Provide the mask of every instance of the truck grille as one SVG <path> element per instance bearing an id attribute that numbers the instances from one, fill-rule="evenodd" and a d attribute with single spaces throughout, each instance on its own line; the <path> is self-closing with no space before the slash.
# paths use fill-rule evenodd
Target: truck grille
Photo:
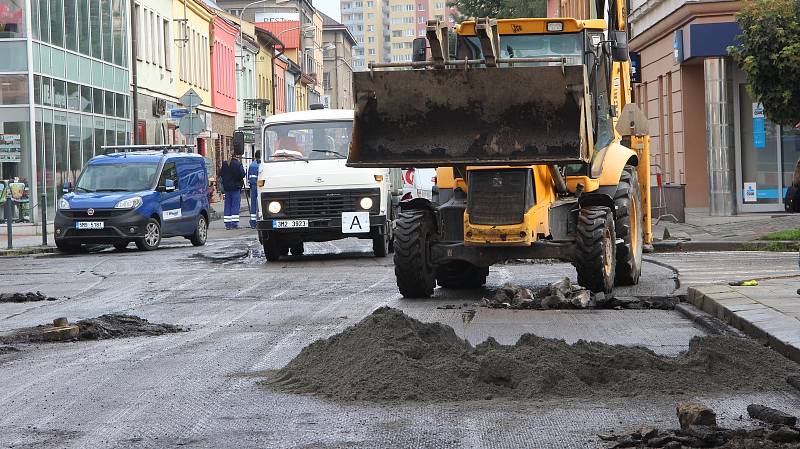
<path id="1" fill-rule="evenodd" d="M 340 216 L 342 212 L 350 212 L 360 210 L 359 203 L 362 198 L 369 197 L 373 199 L 373 208 L 369 211 L 376 214 L 380 207 L 380 189 L 359 189 L 352 190 L 285 192 L 263 192 L 261 198 L 263 210 L 267 210 L 267 206 L 270 201 L 281 201 L 283 205 L 283 212 L 274 218 L 284 217 L 301 218 L 334 217 Z"/>
<path id="2" fill-rule="evenodd" d="M 497 225 L 518 224 L 522 222 L 525 213 L 531 204 L 532 188 L 530 181 L 530 169 L 505 169 L 503 170 L 477 170 L 469 172 L 468 197 L 468 211 L 471 223 L 482 225 Z"/>

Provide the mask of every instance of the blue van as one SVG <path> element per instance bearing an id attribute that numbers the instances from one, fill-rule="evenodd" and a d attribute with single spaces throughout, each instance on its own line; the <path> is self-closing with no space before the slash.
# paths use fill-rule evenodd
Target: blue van
<path id="1" fill-rule="evenodd" d="M 193 245 L 200 246 L 206 243 L 210 209 L 207 192 L 208 177 L 204 158 L 198 154 L 170 151 L 170 147 L 136 147 L 116 149 L 117 152 L 95 157 L 88 161 L 75 186 L 64 185 L 66 193 L 59 201 L 55 221 L 55 242 L 60 251 L 70 252 L 78 250 L 82 244 L 111 244 L 119 250 L 125 249 L 131 241 L 141 250 L 155 250 L 163 238 L 179 236 L 189 239 Z"/>

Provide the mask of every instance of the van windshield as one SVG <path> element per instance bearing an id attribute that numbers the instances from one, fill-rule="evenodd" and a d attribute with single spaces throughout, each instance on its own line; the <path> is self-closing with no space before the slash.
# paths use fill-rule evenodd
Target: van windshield
<path id="1" fill-rule="evenodd" d="M 89 164 L 77 181 L 76 192 L 107 192 L 112 191 L 131 192 L 151 189 L 158 171 L 158 163 L 122 163 L 118 164 Z"/>
<path id="2" fill-rule="evenodd" d="M 352 126 L 352 121 L 333 121 L 329 122 L 306 122 L 269 125 L 265 130 L 266 162 L 273 162 L 299 160 L 341 159 L 347 158 L 351 138 Z"/>

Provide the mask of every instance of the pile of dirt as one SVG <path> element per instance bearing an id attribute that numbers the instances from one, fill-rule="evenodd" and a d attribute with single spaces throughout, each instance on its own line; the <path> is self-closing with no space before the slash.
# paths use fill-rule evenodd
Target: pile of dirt
<path id="1" fill-rule="evenodd" d="M 143 336 L 155 336 L 186 331 L 187 329 L 176 325 L 160 323 L 151 323 L 147 320 L 136 316 L 121 314 L 107 314 L 99 317 L 82 320 L 76 323 L 79 328 L 79 340 L 98 340 L 116 338 L 136 337 Z"/>
<path id="2" fill-rule="evenodd" d="M 762 405 L 752 404 L 746 408 L 752 421 L 750 426 L 736 429 L 729 429 L 717 426 L 716 414 L 710 409 L 700 404 L 678 404 L 677 411 L 680 428 L 674 429 L 661 429 L 645 426 L 633 431 L 617 434 L 597 435 L 609 449 L 628 448 L 660 448 L 671 449 L 694 448 L 751 449 L 787 449 L 800 447 L 800 430 L 797 426 L 796 417 Z"/>
<path id="3" fill-rule="evenodd" d="M 676 357 L 661 356 L 645 348 L 606 345 L 602 343 L 581 341 L 571 345 L 559 340 L 543 338 L 530 334 L 523 335 L 515 345 L 501 345 L 491 338 L 475 347 L 457 336 L 451 327 L 437 323 L 423 323 L 385 306 L 338 335 L 312 343 L 283 368 L 269 374 L 263 384 L 280 391 L 318 395 L 340 400 L 393 401 L 450 401 L 501 398 L 522 399 L 650 396 L 701 393 L 728 390 L 768 391 L 787 387 L 783 379 L 797 370 L 797 365 L 751 340 L 724 336 L 694 337 L 687 351 Z"/>
<path id="4" fill-rule="evenodd" d="M 59 298 L 51 297 L 47 296 L 38 291 L 34 293 L 30 292 L 24 293 L 0 293 L 0 303 L 22 303 L 26 302 L 47 301 L 55 301 Z"/>
<path id="5" fill-rule="evenodd" d="M 151 323 L 147 320 L 136 316 L 121 314 L 108 314 L 97 317 L 83 320 L 76 323 L 79 329 L 78 336 L 73 340 L 97 340 L 145 336 L 156 336 L 171 333 L 188 331 L 189 329 L 170 324 L 158 323 Z M 45 336 L 44 332 L 54 327 L 41 325 L 34 327 L 19 329 L 7 335 L 0 335 L 0 344 L 27 343 L 34 343 L 50 341 Z"/>

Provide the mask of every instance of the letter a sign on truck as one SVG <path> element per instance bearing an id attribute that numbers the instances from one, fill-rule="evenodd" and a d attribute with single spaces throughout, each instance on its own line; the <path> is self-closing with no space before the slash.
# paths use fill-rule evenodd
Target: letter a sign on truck
<path id="1" fill-rule="evenodd" d="M 369 212 L 342 212 L 342 233 L 368 233 L 370 230 L 370 223 Z"/>

